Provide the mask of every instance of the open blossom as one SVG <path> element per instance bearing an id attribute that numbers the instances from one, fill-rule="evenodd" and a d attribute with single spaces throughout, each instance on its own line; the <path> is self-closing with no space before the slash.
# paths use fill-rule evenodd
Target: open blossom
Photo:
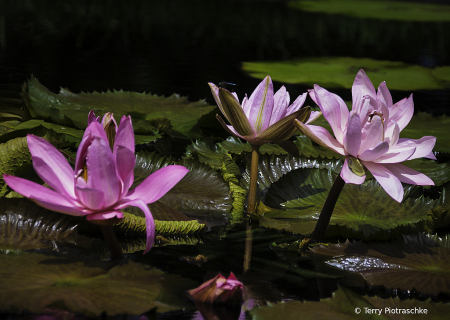
<path id="1" fill-rule="evenodd" d="M 394 104 L 390 93 L 385 82 L 380 83 L 377 93 L 364 71 L 360 70 L 355 79 L 352 89 L 352 111 L 349 111 L 343 100 L 338 96 L 317 85 L 310 92 L 310 96 L 318 105 L 333 131 L 335 138 L 323 127 L 308 125 L 296 122 L 301 131 L 312 140 L 345 156 L 345 161 L 340 175 L 346 183 L 360 184 L 365 181 L 365 172 L 364 167 L 370 171 L 375 178 L 390 196 L 400 203 L 403 198 L 403 188 L 401 182 L 419 185 L 434 185 L 433 181 L 425 175 L 399 163 L 404 161 L 423 157 L 435 159 L 432 150 L 437 139 L 432 136 L 426 136 L 417 140 L 398 137 L 400 133 L 410 121 L 413 115 L 414 108 L 412 96 L 403 99 Z"/>
<path id="2" fill-rule="evenodd" d="M 283 85 L 274 95 L 273 85 L 271 79 L 268 75 L 257 87 L 249 98 L 245 97 L 240 104 L 236 93 L 220 88 L 213 83 L 209 83 L 214 98 L 222 113 L 231 125 L 226 125 L 221 116 L 217 115 L 218 120 L 227 132 L 235 136 L 245 139 L 252 145 L 261 145 L 268 142 L 281 142 L 288 139 L 298 130 L 293 124 L 294 119 L 311 122 L 321 113 L 315 112 L 310 116 L 310 108 L 301 108 L 306 98 L 307 92 L 300 96 L 290 105 L 290 96 Z"/>
<path id="3" fill-rule="evenodd" d="M 222 274 L 219 274 L 215 277 L 207 281 L 195 289 L 188 291 L 192 298 L 197 301 L 201 302 L 210 303 L 227 303 L 242 304 L 243 300 L 243 291 L 244 287 L 243 283 L 238 280 L 231 271 L 229 278 L 225 278 Z"/>
<path id="4" fill-rule="evenodd" d="M 131 117 L 123 116 L 118 129 L 112 114 L 107 114 L 103 119 L 104 128 L 92 111 L 88 119 L 88 125 L 78 149 L 76 157 L 75 169 L 72 168 L 61 153 L 47 141 L 33 135 L 27 135 L 28 146 L 32 156 L 33 166 L 38 175 L 51 189 L 28 180 L 4 174 L 3 178 L 12 189 L 37 203 L 39 205 L 50 210 L 76 216 L 86 216 L 87 220 L 103 220 L 123 217 L 122 209 L 131 206 L 139 207 L 145 213 L 147 228 L 147 241 L 145 253 L 149 251 L 153 244 L 155 235 L 155 227 L 152 215 L 147 205 L 159 199 L 183 178 L 188 171 L 185 167 L 177 165 L 167 166 L 155 172 L 145 179 L 138 187 L 129 190 L 134 180 L 133 170 L 135 165 L 135 143 Z M 115 134 L 115 139 L 111 147 L 105 130 L 109 127 Z"/>

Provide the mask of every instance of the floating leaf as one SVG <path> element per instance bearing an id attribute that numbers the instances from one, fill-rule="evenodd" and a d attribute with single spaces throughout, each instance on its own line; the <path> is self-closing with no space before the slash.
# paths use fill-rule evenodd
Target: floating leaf
<path id="1" fill-rule="evenodd" d="M 412 236 L 404 236 L 401 240 L 390 243 L 374 243 L 352 242 L 324 247 L 315 247 L 312 251 L 318 254 L 332 255 L 334 259 L 328 260 L 326 264 L 343 270 L 360 273 L 372 286 L 383 286 L 387 289 L 410 290 L 423 294 L 431 294 L 435 295 L 441 293 L 450 294 L 450 249 L 448 245 L 449 235 L 444 240 L 420 234 Z"/>
<path id="2" fill-rule="evenodd" d="M 70 216 L 58 213 L 45 209 L 26 199 L 3 199 L 0 199 L 0 248 L 3 250 L 10 250 L 21 249 L 21 250 L 42 248 L 52 246 L 52 241 L 56 241 L 75 242 L 77 234 L 76 229 L 78 220 Z"/>
<path id="3" fill-rule="evenodd" d="M 94 110 L 98 116 L 108 112 L 114 112 L 116 119 L 120 119 L 123 115 L 131 115 L 138 134 L 143 130 L 145 135 L 152 131 L 158 131 L 176 136 L 194 138 L 199 137 L 200 133 L 197 123 L 201 116 L 211 111 L 215 107 L 207 105 L 204 101 L 190 102 L 185 97 L 181 97 L 175 94 L 167 98 L 151 94 L 119 91 L 100 93 L 96 92 L 75 94 L 66 89 L 61 89 L 59 94 L 54 94 L 38 82 L 36 78 L 31 78 L 23 89 L 22 96 L 32 117 L 47 120 L 65 126 L 81 129 L 87 128 L 87 116 L 90 110 Z"/>
<path id="4" fill-rule="evenodd" d="M 109 315 L 123 314 L 125 313 L 138 315 L 156 307 L 162 312 L 184 308 L 190 308 L 189 304 L 179 305 L 171 305 L 169 301 L 159 302 L 162 291 L 171 290 L 171 296 L 175 298 L 186 290 L 195 286 L 195 282 L 183 277 L 165 273 L 150 266 L 129 260 L 119 265 L 115 265 L 109 262 L 102 262 L 45 254 L 29 253 L 31 254 L 0 254 L 2 287 L 0 285 L 0 309 L 4 312 L 20 314 L 24 310 L 34 313 L 45 313 L 48 309 L 81 313 L 89 317 L 98 316 L 105 311 Z"/>
<path id="5" fill-rule="evenodd" d="M 386 20 L 415 21 L 450 21 L 450 9 L 448 5 L 440 4 L 393 1 L 381 1 L 373 0 L 369 1 L 347 0 L 336 0 L 306 1 L 290 1 L 289 4 L 290 7 L 306 11 L 323 13 L 328 14 L 341 14 L 361 18 L 368 18 Z"/>
<path id="6" fill-rule="evenodd" d="M 312 301 L 289 301 L 284 303 L 272 304 L 253 309 L 249 312 L 252 320 L 265 320 L 282 318 L 283 320 L 298 319 L 300 314 L 304 319 L 335 319 L 339 320 L 362 319 L 404 319 L 403 309 L 405 313 L 409 311 L 408 315 L 414 312 L 414 316 L 419 317 L 425 313 L 427 319 L 442 319 L 447 317 L 448 313 L 449 303 L 435 303 L 429 299 L 425 301 L 413 300 L 402 300 L 397 297 L 395 298 L 384 299 L 374 296 L 361 296 L 348 288 L 340 287 L 329 299 L 321 299 L 320 302 Z M 381 309 L 380 313 L 376 312 Z"/>
<path id="7" fill-rule="evenodd" d="M 417 198 L 407 196 L 415 193 L 408 191 L 402 203 L 396 203 L 373 178 L 361 185 L 345 184 L 333 212 L 327 231 L 327 236 L 339 236 L 347 238 L 372 239 L 379 239 L 386 240 L 395 236 L 429 230 L 433 225 L 428 222 L 428 212 L 440 203 L 438 201 L 421 197 Z M 266 202 L 277 205 L 284 209 L 274 209 L 262 206 L 260 212 L 262 216 L 260 222 L 261 226 L 303 234 L 311 234 L 314 229 L 323 206 L 336 174 L 330 170 L 322 169 L 299 169 L 291 172 L 277 182 L 272 184 L 267 192 Z M 418 188 L 417 185 L 410 188 Z"/>
<path id="8" fill-rule="evenodd" d="M 302 84 L 312 86 L 316 84 L 328 89 L 333 88 L 351 88 L 355 79 L 355 75 L 359 69 L 364 69 L 374 85 L 378 86 L 381 82 L 385 81 L 390 90 L 405 90 L 409 91 L 422 89 L 426 90 L 447 88 L 450 87 L 450 66 L 437 67 L 433 69 L 428 68 L 417 65 L 413 65 L 398 61 L 376 60 L 368 58 L 338 57 L 310 57 L 291 61 L 273 62 L 243 62 L 243 69 L 255 78 L 262 79 L 269 73 L 273 80 L 285 83 Z"/>

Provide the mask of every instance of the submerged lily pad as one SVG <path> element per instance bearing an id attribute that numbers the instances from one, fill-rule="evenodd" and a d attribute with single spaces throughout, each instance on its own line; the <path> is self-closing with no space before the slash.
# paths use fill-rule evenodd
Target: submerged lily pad
<path id="1" fill-rule="evenodd" d="M 374 85 L 378 86 L 381 82 L 386 81 L 387 87 L 392 90 L 397 90 L 440 89 L 450 87 L 450 66 L 437 67 L 433 69 L 428 68 L 417 65 L 413 65 L 398 61 L 375 60 L 368 58 L 336 57 L 311 57 L 291 61 L 275 62 L 243 62 L 243 69 L 253 77 L 261 79 L 270 74 L 273 80 L 285 83 L 311 85 L 318 84 L 322 87 L 327 88 L 351 88 L 355 79 L 355 75 L 359 69 L 364 69 Z"/>
<path id="2" fill-rule="evenodd" d="M 386 20 L 413 21 L 450 21 L 450 6 L 442 4 L 422 3 L 395 1 L 383 1 L 372 0 L 368 1 L 352 0 L 335 0 L 303 1 L 290 1 L 289 6 L 296 9 L 307 11 L 331 14 L 341 14 L 361 18 L 368 18 Z"/>
<path id="3" fill-rule="evenodd" d="M 312 251 L 318 254 L 332 255 L 334 258 L 325 262 L 329 265 L 347 271 L 360 273 L 371 286 L 383 286 L 387 289 L 410 290 L 423 294 L 431 294 L 436 295 L 440 293 L 450 294 L 450 248 L 448 244 L 449 236 L 442 240 L 435 236 L 420 235 L 406 236 L 401 240 L 390 243 L 374 243 L 352 242 L 324 247 L 316 247 Z"/>
<path id="4" fill-rule="evenodd" d="M 0 277 L 2 281 L 0 288 L 0 311 L 12 313 L 20 313 L 24 310 L 34 313 L 44 313 L 48 309 L 81 313 L 91 317 L 105 312 L 109 315 L 124 314 L 141 314 L 155 307 L 159 312 L 163 312 L 185 308 L 190 308 L 190 304 L 178 305 L 171 305 L 168 301 L 158 302 L 162 292 L 170 293 L 175 299 L 186 290 L 196 286 L 195 282 L 177 275 L 167 274 L 148 265 L 126 261 L 118 266 L 111 263 L 44 254 L 30 253 L 28 254 L 0 254 Z"/>
<path id="5" fill-rule="evenodd" d="M 344 320 L 355 319 L 406 319 L 403 317 L 407 311 L 409 316 L 413 311 L 415 317 L 419 317 L 424 314 L 424 308 L 427 319 L 442 319 L 448 317 L 448 309 L 450 305 L 445 303 L 434 303 L 429 299 L 425 301 L 411 300 L 400 300 L 398 297 L 394 298 L 384 299 L 374 296 L 362 296 L 347 288 L 341 287 L 333 294 L 332 298 L 322 299 L 318 302 L 314 301 L 291 301 L 283 303 L 273 304 L 256 308 L 250 311 L 251 319 L 256 320 L 276 319 L 280 318 L 285 320 L 298 319 L 300 314 L 304 319 L 340 319 Z M 405 309 L 405 313 L 396 311 L 396 309 Z M 374 309 L 381 310 L 379 313 Z"/>
<path id="6" fill-rule="evenodd" d="M 100 93 L 96 92 L 75 94 L 66 89 L 61 89 L 59 94 L 52 93 L 36 79 L 32 77 L 24 87 L 22 96 L 32 117 L 46 120 L 68 127 L 83 129 L 87 127 L 87 116 L 91 109 L 99 115 L 112 111 L 118 121 L 124 115 L 131 115 L 135 129 L 135 133 L 146 135 L 157 132 L 170 134 L 174 136 L 194 138 L 199 137 L 200 133 L 197 123 L 201 116 L 213 110 L 214 106 L 207 105 L 205 101 L 190 102 L 185 98 L 174 94 L 170 97 L 166 97 L 143 93 L 117 91 Z"/>
<path id="7" fill-rule="evenodd" d="M 380 239 L 385 240 L 403 234 L 414 233 L 420 231 L 428 231 L 434 226 L 428 222 L 428 212 L 440 203 L 439 200 L 434 200 L 423 197 L 416 198 L 408 196 L 416 193 L 410 191 L 406 193 L 402 203 L 396 203 L 373 178 L 361 185 L 345 184 L 334 209 L 326 235 L 350 238 L 369 239 Z M 279 208 L 275 209 L 261 206 L 258 212 L 262 215 L 259 223 L 263 226 L 300 234 L 311 234 L 314 229 L 326 198 L 336 175 L 333 171 L 325 169 L 300 169 L 292 171 L 284 177 L 271 185 L 267 192 L 266 202 Z"/>

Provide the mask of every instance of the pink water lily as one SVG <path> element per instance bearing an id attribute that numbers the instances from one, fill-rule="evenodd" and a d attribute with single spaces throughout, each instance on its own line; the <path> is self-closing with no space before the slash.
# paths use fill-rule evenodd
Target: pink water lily
<path id="1" fill-rule="evenodd" d="M 293 124 L 294 119 L 311 122 L 321 114 L 318 112 L 313 112 L 310 117 L 309 108 L 302 108 L 304 102 L 308 93 L 301 94 L 290 106 L 290 96 L 283 85 L 274 95 L 273 85 L 271 79 L 268 75 L 256 88 L 249 98 L 245 97 L 240 104 L 236 93 L 220 88 L 213 83 L 209 83 L 214 98 L 222 113 L 231 125 L 227 125 L 220 115 L 216 117 L 227 132 L 235 136 L 245 139 L 252 145 L 261 145 L 268 142 L 281 142 L 290 138 L 297 130 Z"/>
<path id="2" fill-rule="evenodd" d="M 201 285 L 197 288 L 188 291 L 192 298 L 197 301 L 201 302 L 210 303 L 221 303 L 238 304 L 242 304 L 243 300 L 243 293 L 244 287 L 243 283 L 238 280 L 231 271 L 229 278 L 226 278 L 220 273 L 215 277 L 207 281 Z"/>
<path id="3" fill-rule="evenodd" d="M 368 169 L 388 194 L 397 201 L 401 202 L 403 198 L 403 188 L 401 182 L 418 185 L 434 185 L 433 181 L 425 175 L 399 163 L 404 161 L 423 157 L 435 159 L 432 150 L 437 139 L 432 136 L 426 136 L 417 140 L 398 137 L 400 133 L 410 121 L 413 115 L 414 109 L 412 94 L 394 104 L 390 93 L 385 82 L 380 83 L 377 93 L 364 71 L 360 70 L 355 79 L 352 89 L 352 108 L 350 112 L 343 100 L 335 94 L 331 93 L 317 85 L 310 92 L 310 96 L 318 105 L 333 131 L 334 137 L 323 127 L 296 123 L 300 130 L 312 140 L 345 156 L 345 161 L 340 175 L 346 183 L 360 184 L 365 181 L 365 172 L 364 167 Z"/>
<path id="4" fill-rule="evenodd" d="M 153 245 L 155 234 L 155 227 L 152 215 L 147 205 L 158 200 L 183 178 L 188 171 L 185 167 L 177 165 L 167 166 L 153 173 L 134 189 L 129 190 L 134 180 L 133 170 L 135 165 L 135 143 L 131 117 L 122 117 L 119 127 L 115 131 L 115 139 L 111 149 L 105 130 L 93 113 L 89 115 L 88 125 L 78 149 L 76 157 L 75 169 L 72 168 L 61 153 L 47 141 L 33 135 L 27 135 L 28 146 L 32 156 L 33 166 L 38 175 L 51 189 L 28 180 L 4 174 L 3 179 L 12 189 L 47 209 L 75 216 L 86 216 L 87 220 L 103 220 L 123 217 L 122 209 L 131 206 L 139 207 L 145 213 L 147 228 L 147 242 L 144 254 L 149 251 Z M 103 117 L 104 123 L 112 119 Z"/>

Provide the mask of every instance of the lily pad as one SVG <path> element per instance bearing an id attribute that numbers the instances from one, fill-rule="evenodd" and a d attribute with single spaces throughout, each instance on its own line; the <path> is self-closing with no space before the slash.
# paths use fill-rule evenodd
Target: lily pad
<path id="1" fill-rule="evenodd" d="M 405 309 L 405 313 L 409 311 L 408 315 L 414 312 L 414 316 L 419 317 L 421 316 L 415 308 L 423 313 L 426 308 L 426 319 L 444 319 L 448 314 L 448 309 L 450 305 L 445 303 L 434 303 L 429 299 L 425 301 L 411 300 L 400 300 L 398 297 L 394 298 L 384 299 L 374 296 L 361 296 L 350 289 L 341 286 L 330 299 L 322 299 L 318 302 L 314 301 L 291 301 L 283 303 L 273 304 L 253 309 L 249 312 L 253 320 L 264 320 L 281 318 L 287 320 L 293 319 L 298 319 L 300 314 L 306 319 L 340 319 L 345 320 L 356 319 L 405 319 L 401 310 L 398 314 L 396 309 Z M 373 309 L 381 310 L 380 314 Z"/>
<path id="2" fill-rule="evenodd" d="M 190 102 L 184 97 L 174 94 L 170 97 L 166 97 L 143 93 L 117 91 L 100 93 L 96 92 L 75 94 L 66 89 L 61 89 L 59 94 L 52 93 L 36 79 L 32 77 L 24 87 L 22 95 L 28 110 L 33 118 L 37 118 L 53 122 L 61 125 L 79 129 L 84 129 L 87 125 L 87 116 L 90 110 L 94 110 L 98 116 L 107 112 L 113 112 L 117 120 L 124 115 L 131 115 L 135 129 L 135 133 L 147 135 L 151 132 L 157 132 L 170 134 L 179 137 L 197 138 L 201 135 L 197 123 L 201 116 L 213 110 L 214 106 L 207 105 L 205 101 Z"/>
<path id="3" fill-rule="evenodd" d="M 413 233 L 420 231 L 428 231 L 434 226 L 428 222 L 428 212 L 439 204 L 439 200 L 428 199 L 422 196 L 418 198 L 410 196 L 416 193 L 410 191 L 406 192 L 402 203 L 396 203 L 373 178 L 361 185 L 346 184 L 339 197 L 327 230 L 326 236 L 339 236 L 347 238 L 372 239 L 386 240 L 399 235 Z M 311 234 L 314 229 L 326 198 L 336 175 L 332 170 L 322 169 L 299 169 L 291 172 L 277 182 L 272 184 L 267 192 L 266 202 L 277 205 L 281 209 L 275 209 L 262 206 L 258 209 L 261 215 L 260 224 L 263 226 L 300 234 Z"/>
<path id="4" fill-rule="evenodd" d="M 22 250 L 52 247 L 52 241 L 76 243 L 77 235 L 76 229 L 77 225 L 77 219 L 45 209 L 26 199 L 8 199 L 2 198 L 0 201 L 0 246 L 1 250 Z"/>
<path id="5" fill-rule="evenodd" d="M 317 254 L 332 255 L 333 259 L 326 261 L 328 265 L 347 271 L 360 273 L 371 286 L 383 286 L 387 289 L 402 290 L 413 290 L 418 293 L 436 295 L 440 293 L 450 294 L 450 248 L 448 244 L 449 236 L 447 235 L 445 239 L 441 239 L 436 236 L 419 235 L 405 236 L 400 240 L 390 243 L 374 243 L 352 242 L 324 247 L 315 247 L 312 251 Z"/>
<path id="6" fill-rule="evenodd" d="M 107 262 L 99 262 L 78 258 L 69 258 L 59 255 L 31 253 L 27 254 L 0 254 L 0 262 L 2 266 L 0 273 L 2 284 L 0 288 L 0 308 L 3 312 L 20 313 L 24 310 L 34 313 L 44 313 L 48 309 L 82 313 L 90 317 L 99 315 L 105 311 L 108 315 L 125 314 L 141 314 L 157 306 L 159 312 L 163 312 L 180 309 L 180 305 L 172 305 L 167 301 L 159 302 L 160 295 L 164 291 L 171 290 L 171 295 L 175 298 L 188 289 L 194 287 L 196 283 L 186 278 L 171 274 L 167 274 L 148 265 L 130 261 L 117 265 Z M 190 308 L 189 304 L 184 303 L 183 308 Z"/>
<path id="7" fill-rule="evenodd" d="M 310 57 L 291 61 L 273 62 L 243 62 L 243 69 L 255 78 L 261 79 L 270 74 L 273 80 L 286 83 L 310 85 L 312 87 L 315 83 L 327 89 L 336 88 L 351 88 L 354 81 L 355 75 L 359 69 L 364 69 L 371 80 L 376 86 L 385 80 L 389 90 L 406 90 L 410 91 L 422 89 L 426 90 L 448 88 L 450 87 L 450 66 L 437 67 L 433 69 L 428 68 L 417 65 L 413 65 L 398 61 L 376 60 L 368 58 L 338 57 Z"/>
<path id="8" fill-rule="evenodd" d="M 372 0 L 368 1 L 348 0 L 335 0 L 305 1 L 290 1 L 288 5 L 293 8 L 306 11 L 330 14 L 339 14 L 361 18 L 368 18 L 386 20 L 413 21 L 431 21 L 435 22 L 442 21 L 450 21 L 450 6 L 443 4 L 422 3 L 395 1 L 382 1 Z"/>

